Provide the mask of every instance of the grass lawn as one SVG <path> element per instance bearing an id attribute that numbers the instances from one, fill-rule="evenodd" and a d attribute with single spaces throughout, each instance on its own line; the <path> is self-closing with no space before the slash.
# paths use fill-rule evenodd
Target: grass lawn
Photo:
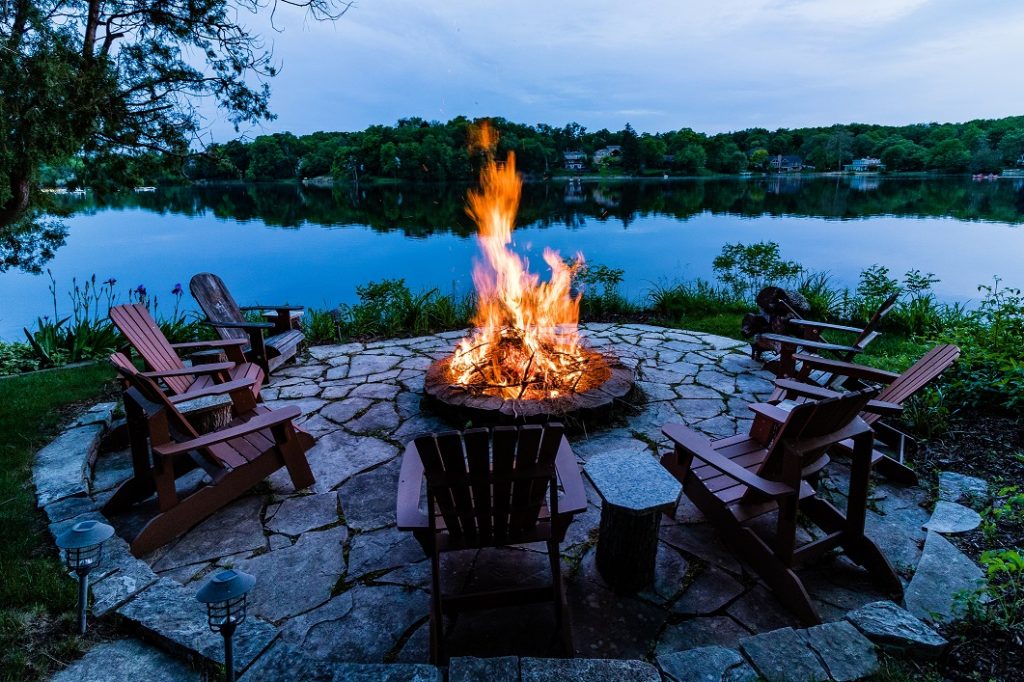
<path id="1" fill-rule="evenodd" d="M 77 589 L 57 559 L 49 536 L 45 514 L 36 508 L 34 490 L 31 480 L 31 465 L 35 452 L 53 438 L 68 419 L 84 403 L 92 403 L 114 391 L 113 370 L 105 362 L 93 365 L 28 374 L 0 379 L 0 526 L 4 529 L 0 552 L 0 680 L 27 680 L 46 679 L 66 662 L 78 656 L 88 643 L 75 634 Z"/>

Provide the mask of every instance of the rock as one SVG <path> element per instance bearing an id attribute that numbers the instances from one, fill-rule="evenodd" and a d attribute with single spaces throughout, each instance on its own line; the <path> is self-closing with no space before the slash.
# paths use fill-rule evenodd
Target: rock
<path id="1" fill-rule="evenodd" d="M 592 659 L 558 659 L 522 658 L 520 662 L 522 682 L 565 682 L 569 680 L 585 680 L 589 682 L 660 682 L 660 675 L 651 664 L 638 660 Z"/>
<path id="2" fill-rule="evenodd" d="M 796 617 L 781 604 L 773 592 L 759 582 L 753 589 L 729 606 L 727 613 L 748 629 L 754 632 L 764 632 L 779 629 L 784 629 L 788 626 L 799 625 Z"/>
<path id="3" fill-rule="evenodd" d="M 335 666 L 327 661 L 314 658 L 279 640 L 253 663 L 245 673 L 239 678 L 239 682 L 269 682 L 281 680 L 300 680 L 304 682 L 333 682 Z"/>
<path id="4" fill-rule="evenodd" d="M 331 491 L 354 474 L 379 465 L 398 455 L 398 448 L 377 438 L 354 436 L 342 431 L 336 431 L 322 437 L 312 449 L 307 452 L 307 458 L 316 481 L 312 489 L 317 492 Z"/>
<path id="5" fill-rule="evenodd" d="M 343 663 L 335 667 L 334 682 L 442 682 L 442 676 L 440 670 L 432 665 L 403 663 L 376 664 Z"/>
<path id="6" fill-rule="evenodd" d="M 193 669 L 185 663 L 153 647 L 134 639 L 125 639 L 97 644 L 87 651 L 83 657 L 73 662 L 52 677 L 52 682 L 105 682 L 109 680 L 131 680 L 153 682 L 174 682 L 199 681 L 201 677 L 198 671 Z"/>
<path id="7" fill-rule="evenodd" d="M 682 398 L 673 403 L 674 407 L 688 424 L 694 423 L 700 420 L 719 416 L 725 409 L 725 402 L 720 398 Z"/>
<path id="8" fill-rule="evenodd" d="M 727 616 L 695 617 L 676 624 L 667 625 L 661 634 L 656 646 L 656 653 L 660 655 L 697 647 L 709 647 L 713 646 L 736 647 L 740 640 L 750 636 L 750 632 L 742 627 L 734 620 Z"/>
<path id="9" fill-rule="evenodd" d="M 912 579 L 905 593 L 905 602 L 908 610 L 920 619 L 942 623 L 952 620 L 964 611 L 964 605 L 957 601 L 957 594 L 971 593 L 984 585 L 984 574 L 976 564 L 937 532 L 928 532 L 923 554 Z"/>
<path id="10" fill-rule="evenodd" d="M 366 409 L 372 404 L 372 400 L 365 398 L 352 398 L 333 402 L 327 405 L 320 411 L 320 415 L 340 425 L 344 425 L 355 417 L 359 413 Z"/>
<path id="11" fill-rule="evenodd" d="M 401 421 L 394 404 L 390 402 L 381 402 L 374 405 L 359 417 L 347 422 L 344 426 L 349 430 L 358 434 L 389 433 L 398 427 Z"/>
<path id="12" fill-rule="evenodd" d="M 161 571 L 184 565 L 266 547 L 266 543 L 260 517 L 263 500 L 255 496 L 242 498 L 219 510 L 185 534 L 153 565 L 155 570 Z"/>
<path id="13" fill-rule="evenodd" d="M 931 519 L 922 528 L 940 533 L 947 533 L 951 534 L 967 532 L 976 528 L 980 525 L 982 520 L 979 514 L 972 509 L 957 503 L 941 500 L 936 503 Z"/>
<path id="14" fill-rule="evenodd" d="M 97 424 L 101 425 L 105 428 L 111 425 L 114 412 L 117 406 L 117 402 L 103 402 L 98 403 L 79 415 L 72 425 L 74 427 Z"/>
<path id="15" fill-rule="evenodd" d="M 711 646 L 692 649 L 658 656 L 656 661 L 669 680 L 676 682 L 757 682 L 758 675 L 737 650 L 718 646 Z"/>
<path id="16" fill-rule="evenodd" d="M 947 647 L 947 641 L 924 623 L 908 611 L 889 601 L 877 601 L 847 614 L 847 619 L 869 639 L 882 648 L 897 653 L 920 658 L 933 659 L 941 655 Z"/>
<path id="17" fill-rule="evenodd" d="M 348 575 L 350 579 L 372 572 L 398 567 L 424 559 L 423 550 L 410 533 L 401 531 L 393 527 L 376 531 L 360 533 L 353 538 L 350 545 Z"/>
<path id="18" fill-rule="evenodd" d="M 48 445 L 37 452 L 33 467 L 33 480 L 36 490 L 37 506 L 42 507 L 71 496 L 84 496 L 89 492 L 85 476 L 86 467 L 99 447 L 100 437 L 104 427 L 102 423 L 94 423 L 83 426 L 71 428 L 62 433 Z"/>
<path id="19" fill-rule="evenodd" d="M 661 540 L 686 553 L 734 574 L 740 574 L 742 570 L 741 564 L 734 554 L 724 545 L 714 528 L 709 524 L 690 523 L 685 525 L 662 525 L 660 532 Z"/>
<path id="20" fill-rule="evenodd" d="M 520 668 L 519 659 L 514 656 L 505 656 L 490 658 L 456 657 L 451 659 L 449 665 L 448 682 L 476 682 L 484 680 L 488 682 L 520 682 Z"/>
<path id="21" fill-rule="evenodd" d="M 96 498 L 87 496 L 79 496 L 75 497 L 68 497 L 49 504 L 45 506 L 45 512 L 48 518 L 51 523 L 57 523 L 88 512 L 93 512 L 100 508 L 101 504 Z"/>
<path id="22" fill-rule="evenodd" d="M 396 495 L 401 464 L 400 459 L 396 459 L 370 471 L 355 475 L 339 488 L 338 493 L 346 523 L 351 528 L 358 530 L 372 530 L 395 524 Z"/>
<path id="23" fill-rule="evenodd" d="M 684 593 L 671 607 L 673 612 L 689 615 L 705 615 L 717 611 L 742 594 L 746 588 L 726 572 L 713 566 L 705 568 L 692 580 Z"/>
<path id="24" fill-rule="evenodd" d="M 850 682 L 868 677 L 877 672 L 879 665 L 874 645 L 847 621 L 839 621 L 812 627 L 804 631 L 807 643 L 818 655 L 823 662 L 831 678 L 837 682 Z"/>
<path id="25" fill-rule="evenodd" d="M 349 368 L 348 375 L 353 377 L 381 373 L 391 369 L 404 359 L 403 357 L 391 355 L 375 355 L 361 354 L 352 357 Z"/>
<path id="26" fill-rule="evenodd" d="M 216 663 L 223 664 L 223 638 L 209 630 L 206 609 L 185 589 L 173 580 L 162 578 L 119 609 L 117 613 L 148 636 L 156 638 L 186 654 L 192 651 Z M 238 669 L 243 669 L 277 637 L 277 628 L 263 621 L 250 617 L 239 628 L 235 635 L 235 661 Z"/>
<path id="27" fill-rule="evenodd" d="M 250 612 L 274 622 L 307 611 L 326 602 L 345 570 L 343 546 L 348 536 L 347 528 L 341 526 L 329 530 L 304 533 L 295 544 L 258 555 L 251 558 L 233 562 L 233 567 L 258 577 L 249 598 Z"/>
<path id="28" fill-rule="evenodd" d="M 400 387 L 394 384 L 363 384 L 355 387 L 349 395 L 354 398 L 366 398 L 390 400 L 394 400 L 400 392 Z"/>
<path id="29" fill-rule="evenodd" d="M 113 610 L 139 592 L 156 582 L 158 578 L 146 562 L 132 556 L 128 543 L 115 535 L 104 544 L 104 560 L 103 567 L 105 574 L 100 578 L 92 582 L 91 587 L 93 598 L 92 612 L 95 617 L 100 617 Z"/>
<path id="30" fill-rule="evenodd" d="M 93 474 L 89 486 L 92 493 L 96 493 L 113 489 L 133 475 L 133 467 L 130 450 L 106 453 L 98 456 L 93 468 Z"/>
<path id="31" fill-rule="evenodd" d="M 987 482 L 982 479 L 953 472 L 939 472 L 939 499 L 950 502 L 972 504 L 977 505 L 987 501 L 989 494 L 989 487 Z"/>
<path id="32" fill-rule="evenodd" d="M 274 532 L 295 536 L 312 529 L 324 527 L 338 522 L 338 497 L 336 492 L 290 497 L 285 499 L 271 519 L 265 524 L 267 529 Z"/>
<path id="33" fill-rule="evenodd" d="M 740 647 L 763 677 L 774 682 L 823 682 L 830 679 L 814 652 L 810 649 L 802 632 L 787 627 L 740 640 Z"/>
<path id="34" fill-rule="evenodd" d="M 339 663 L 379 663 L 394 649 L 404 634 L 420 621 L 426 619 L 429 611 L 429 599 L 425 592 L 394 586 L 355 586 L 318 608 L 290 620 L 282 631 L 282 637 L 306 655 Z"/>

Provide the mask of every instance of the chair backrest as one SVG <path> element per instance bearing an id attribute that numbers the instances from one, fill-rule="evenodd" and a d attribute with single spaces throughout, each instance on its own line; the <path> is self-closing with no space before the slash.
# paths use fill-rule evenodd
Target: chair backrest
<path id="1" fill-rule="evenodd" d="M 150 314 L 145 305 L 137 303 L 114 306 L 109 310 L 109 317 L 113 323 L 140 355 L 150 370 L 159 371 L 180 369 L 185 366 Z M 168 377 L 164 380 L 168 387 L 176 394 L 184 393 L 193 382 L 193 378 L 188 376 Z"/>
<path id="2" fill-rule="evenodd" d="M 477 428 L 464 431 L 424 435 L 414 441 L 424 467 L 432 530 L 449 534 L 463 546 L 482 547 L 515 543 L 537 538 L 531 535 L 542 521 L 540 513 L 547 494 L 551 518 L 558 514 L 555 460 L 565 429 L 561 424 L 500 426 L 493 429 Z M 438 516 L 443 520 L 443 530 L 437 525 Z"/>
<path id="3" fill-rule="evenodd" d="M 108 358 L 117 371 L 119 376 L 129 390 L 126 396 L 133 390 L 146 401 L 164 411 L 167 419 L 170 432 L 177 439 L 187 440 L 198 437 L 198 433 L 152 379 L 141 374 L 128 358 L 120 353 L 114 353 Z M 147 413 L 153 410 L 147 409 Z"/>
<path id="4" fill-rule="evenodd" d="M 220 277 L 212 273 L 198 273 L 190 279 L 190 291 L 209 320 L 213 322 L 230 323 L 244 322 L 245 318 L 239 307 Z M 242 339 L 248 338 L 244 329 L 215 327 L 220 338 L 227 339 L 237 338 Z"/>
<path id="5" fill-rule="evenodd" d="M 779 428 L 769 446 L 769 452 L 756 473 L 771 480 L 781 480 L 785 469 L 787 446 L 795 446 L 800 453 L 800 470 L 820 460 L 830 445 L 837 441 L 829 441 L 828 436 L 837 434 L 851 424 L 868 402 L 878 394 L 879 388 L 870 387 L 831 398 L 800 403 L 793 407 L 786 421 Z M 820 439 L 825 444 L 806 448 L 800 447 L 800 443 Z"/>
<path id="6" fill-rule="evenodd" d="M 900 295 L 898 292 L 892 294 L 886 299 L 881 304 L 869 320 L 853 345 L 856 347 L 860 347 L 867 337 L 874 338 L 874 332 L 884 317 L 891 311 L 898 301 Z"/>
<path id="7" fill-rule="evenodd" d="M 936 347 L 923 356 L 897 378 L 883 388 L 877 396 L 878 400 L 894 403 L 901 404 L 936 378 L 956 362 L 961 353 L 960 348 L 952 344 L 944 344 Z M 865 422 L 872 423 L 881 417 L 877 414 L 864 414 Z"/>

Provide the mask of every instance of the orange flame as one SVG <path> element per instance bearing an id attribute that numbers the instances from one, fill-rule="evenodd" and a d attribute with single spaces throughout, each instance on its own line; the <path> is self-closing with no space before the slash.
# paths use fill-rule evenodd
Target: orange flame
<path id="1" fill-rule="evenodd" d="M 494 152 L 498 136 L 486 123 L 470 131 L 473 144 L 485 153 L 485 163 L 480 175 L 480 189 L 468 191 L 466 212 L 478 226 L 478 239 L 485 261 L 476 263 L 472 274 L 478 298 L 475 334 L 460 341 L 450 365 L 451 382 L 474 387 L 481 392 L 505 398 L 555 398 L 578 388 L 595 354 L 582 349 L 578 329 L 580 296 L 571 293 L 572 276 L 584 261 L 580 253 L 573 264 L 567 265 L 556 251 L 546 248 L 543 256 L 552 273 L 549 281 L 541 282 L 539 276 L 530 272 L 526 261 L 509 248 L 521 195 L 522 181 L 515 168 L 515 155 L 510 151 L 504 164 L 495 160 Z"/>

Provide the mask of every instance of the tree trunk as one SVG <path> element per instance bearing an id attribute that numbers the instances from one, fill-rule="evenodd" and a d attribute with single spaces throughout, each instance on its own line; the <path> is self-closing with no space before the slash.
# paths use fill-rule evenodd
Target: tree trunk
<path id="1" fill-rule="evenodd" d="M 12 196 L 0 208 L 0 228 L 11 225 L 24 215 L 29 206 L 31 194 L 31 184 L 27 173 L 12 173 L 9 182 L 9 189 Z"/>

